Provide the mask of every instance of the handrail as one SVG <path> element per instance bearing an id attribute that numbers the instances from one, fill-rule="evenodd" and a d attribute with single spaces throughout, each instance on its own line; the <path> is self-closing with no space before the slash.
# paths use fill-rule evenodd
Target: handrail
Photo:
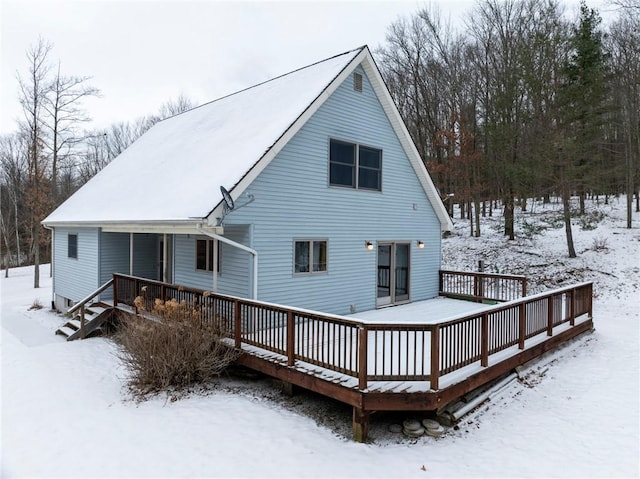
<path id="1" fill-rule="evenodd" d="M 218 322 L 228 328 L 228 333 L 237 348 L 257 347 L 285 357 L 289 367 L 294 367 L 297 360 L 356 378 L 359 389 L 366 389 L 369 381 L 429 381 L 431 389 L 437 390 L 442 376 L 472 364 L 488 368 L 492 355 L 511 347 L 523 350 L 528 340 L 540 334 L 553 335 L 556 327 L 568 323 L 571 328 L 579 317 L 585 315 L 592 319 L 593 283 L 582 283 L 501 303 L 475 312 L 439 322 L 425 323 L 378 323 L 230 296 L 114 273 L 114 304 L 120 302 L 133 305 L 136 296 L 144 296 L 147 305 L 152 306 L 155 299 L 183 301 L 196 311 L 201 321 Z"/>
<path id="2" fill-rule="evenodd" d="M 463 299 L 468 299 L 479 302 L 490 301 L 510 301 L 527 295 L 527 277 L 518 275 L 477 272 L 466 272 L 447 270 L 439 270 L 439 294 L 447 297 Z"/>
<path id="3" fill-rule="evenodd" d="M 86 322 L 85 317 L 85 305 L 94 298 L 107 289 L 114 283 L 114 278 L 113 277 L 88 296 L 83 299 L 77 303 L 67 310 L 68 315 L 69 314 L 73 313 L 79 309 L 80 311 L 80 335 L 81 339 L 84 339 L 86 335 L 85 332 L 85 326 Z"/>
<path id="4" fill-rule="evenodd" d="M 72 313 L 79 309 L 83 305 L 90 301 L 98 295 L 103 292 L 107 289 L 113 284 L 114 280 L 113 277 L 105 283 L 95 291 L 89 295 L 78 302 L 66 311 L 68 313 Z"/>

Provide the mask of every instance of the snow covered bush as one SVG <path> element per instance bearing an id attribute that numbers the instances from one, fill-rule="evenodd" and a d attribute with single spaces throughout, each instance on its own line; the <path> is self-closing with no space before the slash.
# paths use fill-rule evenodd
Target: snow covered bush
<path id="1" fill-rule="evenodd" d="M 227 336 L 226 331 L 216 322 L 206 324 L 200 321 L 198 312 L 184 301 L 179 303 L 175 299 L 165 301 L 156 298 L 152 312 L 152 317 L 126 315 L 120 318 L 119 326 L 114 338 L 118 346 L 118 356 L 130 374 L 127 382 L 134 394 L 142 396 L 170 388 L 181 389 L 196 383 L 204 383 L 221 374 L 237 357 L 237 353 L 233 346 L 227 345 L 224 340 Z M 142 298 L 136 298 L 136 304 L 141 310 Z"/>

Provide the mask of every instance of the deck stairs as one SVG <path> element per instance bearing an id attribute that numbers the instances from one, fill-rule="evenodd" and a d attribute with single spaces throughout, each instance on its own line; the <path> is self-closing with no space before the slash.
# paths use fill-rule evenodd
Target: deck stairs
<path id="1" fill-rule="evenodd" d="M 85 319 L 84 330 L 84 338 L 95 336 L 102 334 L 102 327 L 106 321 L 110 318 L 112 310 L 112 306 L 98 302 L 84 308 L 84 315 Z M 64 325 L 57 329 L 55 333 L 66 337 L 68 341 L 82 338 L 82 314 L 81 310 L 76 310 L 73 315 Z"/>
<path id="2" fill-rule="evenodd" d="M 55 331 L 55 333 L 65 336 L 68 341 L 79 339 L 84 339 L 91 336 L 95 336 L 102 333 L 102 327 L 111 316 L 114 306 L 96 299 L 100 294 L 113 286 L 114 279 L 110 279 L 96 290 L 70 308 L 67 313 L 70 315 L 70 319 L 62 326 Z"/>

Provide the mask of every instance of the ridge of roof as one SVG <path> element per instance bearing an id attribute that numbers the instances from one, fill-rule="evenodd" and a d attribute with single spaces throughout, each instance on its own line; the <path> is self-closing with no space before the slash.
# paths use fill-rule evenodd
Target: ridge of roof
<path id="1" fill-rule="evenodd" d="M 162 122 L 200 108 L 205 107 L 214 103 L 234 96 L 275 81 L 309 68 L 311 68 L 325 62 L 330 61 L 342 56 L 351 54 L 355 52 L 360 52 L 365 49 L 369 49 L 367 45 L 362 45 L 362 46 L 334 55 L 296 69 L 292 70 L 288 72 L 241 89 L 227 94 L 178 113 L 162 119 L 158 123 Z"/>

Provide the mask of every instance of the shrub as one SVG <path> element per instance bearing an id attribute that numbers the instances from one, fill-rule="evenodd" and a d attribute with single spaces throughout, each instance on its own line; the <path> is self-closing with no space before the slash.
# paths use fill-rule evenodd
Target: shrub
<path id="1" fill-rule="evenodd" d="M 39 298 L 35 298 L 28 310 L 39 310 L 43 308 L 43 306 Z"/>
<path id="2" fill-rule="evenodd" d="M 597 251 L 603 251 L 608 250 L 608 248 L 607 239 L 602 237 L 597 237 L 593 239 L 592 250 Z"/>
<path id="3" fill-rule="evenodd" d="M 226 332 L 218 322 L 204 324 L 200 321 L 198 311 L 184 302 L 179 303 L 175 300 L 165 301 L 157 299 L 151 312 L 153 317 L 137 316 L 120 317 L 118 330 L 114 338 L 119 346 L 118 356 L 130 373 L 129 385 L 134 393 L 143 395 L 171 388 L 182 389 L 196 383 L 206 382 L 219 375 L 237 358 L 237 350 L 225 343 Z M 144 303 L 140 297 L 135 299 L 138 307 Z"/>
<path id="4" fill-rule="evenodd" d="M 599 222 L 601 222 L 604 218 L 604 213 L 598 210 L 595 210 L 580 217 L 580 225 L 582 230 L 588 231 L 593 230 L 597 228 Z"/>

